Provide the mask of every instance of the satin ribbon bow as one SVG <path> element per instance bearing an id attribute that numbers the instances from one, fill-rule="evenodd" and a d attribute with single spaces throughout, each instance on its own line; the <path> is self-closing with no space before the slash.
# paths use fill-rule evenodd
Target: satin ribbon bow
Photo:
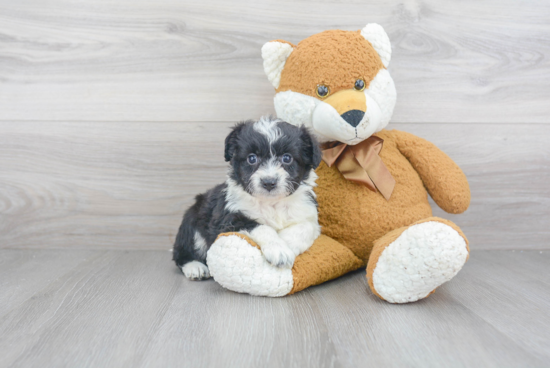
<path id="1" fill-rule="evenodd" d="M 395 186 L 395 180 L 379 156 L 381 149 L 382 151 L 383 141 L 380 137 L 372 136 L 356 145 L 352 146 L 338 142 L 331 142 L 323 146 L 323 161 L 330 167 L 335 164 L 337 168 L 346 179 L 365 186 L 375 193 L 377 190 L 383 195 L 386 200 L 389 200 Z"/>

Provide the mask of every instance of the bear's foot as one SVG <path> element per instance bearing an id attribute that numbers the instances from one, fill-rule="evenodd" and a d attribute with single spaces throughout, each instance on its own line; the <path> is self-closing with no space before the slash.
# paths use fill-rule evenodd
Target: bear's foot
<path id="1" fill-rule="evenodd" d="M 215 281 L 225 288 L 237 292 L 260 296 L 277 297 L 295 293 L 306 288 L 340 276 L 365 265 L 365 264 L 348 249 L 339 243 L 328 237 L 321 235 L 307 251 L 297 257 L 292 268 L 282 268 L 274 266 L 267 261 L 256 243 L 246 236 L 238 233 L 227 233 L 219 236 L 207 253 L 207 263 L 211 274 Z"/>
<path id="2" fill-rule="evenodd" d="M 233 291 L 254 295 L 275 297 L 289 294 L 293 287 L 293 278 L 291 269 L 273 266 L 268 262 L 257 245 L 242 234 L 231 234 L 227 236 L 221 236 L 217 239 L 209 250 L 207 256 L 207 263 L 214 280 L 224 287 Z"/>
<path id="3" fill-rule="evenodd" d="M 418 222 L 410 226 L 394 230 L 375 242 L 367 267 L 367 277 L 370 288 L 379 297 L 391 303 L 405 303 L 417 301 L 433 293 L 437 287 L 453 278 L 457 274 L 468 259 L 469 251 L 467 240 L 459 228 L 451 222 L 443 219 L 433 217 Z"/>

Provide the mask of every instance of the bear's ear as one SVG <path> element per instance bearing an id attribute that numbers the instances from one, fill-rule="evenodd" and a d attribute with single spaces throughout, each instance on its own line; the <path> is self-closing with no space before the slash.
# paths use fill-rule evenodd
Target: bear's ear
<path id="1" fill-rule="evenodd" d="M 369 23 L 361 30 L 361 34 L 366 40 L 370 42 L 373 47 L 379 55 L 384 66 L 387 68 L 389 64 L 391 57 L 391 46 L 389 38 L 387 34 L 381 26 L 375 23 Z"/>
<path id="2" fill-rule="evenodd" d="M 278 40 L 265 43 L 261 49 L 263 61 L 264 71 L 274 88 L 278 88 L 280 83 L 280 77 L 286 61 L 294 49 L 294 45 L 285 41 Z"/>

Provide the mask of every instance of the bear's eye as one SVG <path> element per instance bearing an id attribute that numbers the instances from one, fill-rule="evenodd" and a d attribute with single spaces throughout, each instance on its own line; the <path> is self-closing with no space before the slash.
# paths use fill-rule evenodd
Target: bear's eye
<path id="1" fill-rule="evenodd" d="M 322 98 L 326 97 L 329 93 L 329 89 L 327 86 L 323 85 L 318 85 L 317 88 L 317 95 Z"/>
<path id="2" fill-rule="evenodd" d="M 355 82 L 354 88 L 359 91 L 360 91 L 364 90 L 365 86 L 365 82 L 361 79 L 357 79 Z"/>
<path id="3" fill-rule="evenodd" d="M 293 159 L 293 157 L 289 154 L 287 153 L 282 156 L 281 160 L 284 164 L 288 164 L 292 163 Z"/>
<path id="4" fill-rule="evenodd" d="M 247 158 L 247 162 L 251 165 L 253 165 L 257 163 L 258 159 L 256 155 L 254 154 L 249 154 Z"/>

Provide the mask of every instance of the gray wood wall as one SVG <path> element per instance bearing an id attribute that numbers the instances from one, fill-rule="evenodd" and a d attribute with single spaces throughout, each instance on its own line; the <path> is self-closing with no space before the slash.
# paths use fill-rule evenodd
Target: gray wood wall
<path id="1" fill-rule="evenodd" d="M 0 0 L 0 248 L 91 248 L 170 249 L 184 208 L 190 204 L 193 196 L 224 179 L 223 140 L 232 122 L 273 112 L 273 90 L 262 71 L 260 48 L 264 42 L 278 38 L 294 42 L 326 29 L 357 30 L 372 21 L 385 26 L 394 47 L 390 67 L 398 92 L 398 102 L 390 128 L 405 130 L 431 140 L 458 162 L 470 179 L 473 197 L 471 207 L 464 215 L 452 216 L 435 211 L 461 225 L 475 249 L 550 249 L 550 2 L 533 0 L 403 1 L 386 0 L 300 1 L 100 0 L 86 1 L 64 0 Z"/>

